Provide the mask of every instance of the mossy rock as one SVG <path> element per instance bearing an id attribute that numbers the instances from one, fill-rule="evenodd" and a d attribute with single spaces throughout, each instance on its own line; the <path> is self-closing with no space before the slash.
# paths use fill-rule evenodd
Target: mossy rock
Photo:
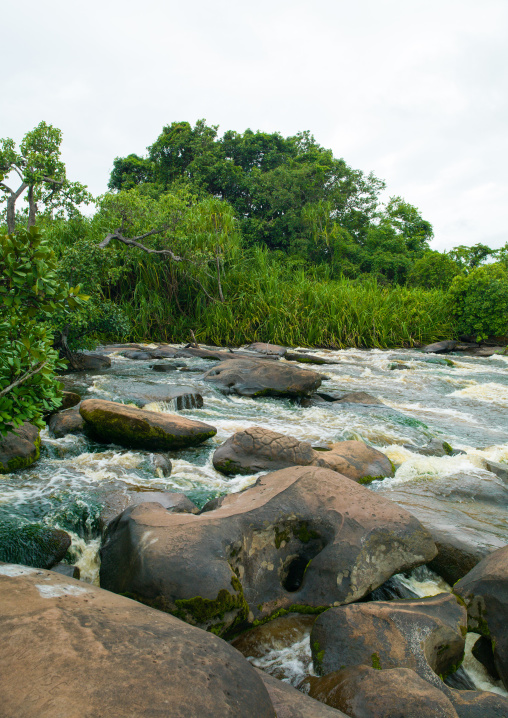
<path id="1" fill-rule="evenodd" d="M 4 437 L 0 437 L 0 474 L 7 474 L 17 470 L 27 468 L 40 458 L 40 447 L 41 443 L 38 428 L 29 423 L 25 423 L 21 426 L 14 429 Z"/>

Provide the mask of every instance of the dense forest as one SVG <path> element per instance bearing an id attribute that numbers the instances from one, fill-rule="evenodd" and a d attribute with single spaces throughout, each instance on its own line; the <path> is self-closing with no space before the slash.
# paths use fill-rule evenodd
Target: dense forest
<path id="1" fill-rule="evenodd" d="M 349 166 L 315 141 L 308 131 L 287 138 L 278 133 L 219 131 L 201 120 L 194 125 L 179 121 L 165 127 L 143 157 L 133 154 L 114 160 L 107 193 L 94 199 L 81 183 L 68 181 L 61 155 L 62 132 L 43 122 L 25 136 L 18 148 L 11 138 L 0 140 L 0 196 L 5 203 L 0 230 L 0 301 L 3 306 L 0 335 L 0 430 L 10 421 L 34 420 L 59 400 L 53 372 L 78 348 L 89 348 L 98 340 L 188 341 L 192 331 L 200 343 L 234 345 L 259 340 L 295 346 L 362 347 L 410 346 L 465 335 L 481 340 L 508 335 L 508 245 L 496 251 L 481 243 L 441 253 L 429 249 L 434 229 L 416 208 L 398 196 L 383 203 L 384 181 Z"/>

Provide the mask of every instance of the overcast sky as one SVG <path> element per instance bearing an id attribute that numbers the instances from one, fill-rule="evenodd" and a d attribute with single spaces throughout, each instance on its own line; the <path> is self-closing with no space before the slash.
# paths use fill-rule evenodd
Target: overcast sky
<path id="1" fill-rule="evenodd" d="M 134 152 L 142 155 L 167 123 L 184 120 L 194 123 L 200 117 L 220 126 L 219 131 L 252 129 L 289 135 L 309 129 L 318 141 L 354 167 L 386 180 L 388 195 L 402 195 L 434 225 L 436 250 L 481 242 L 497 248 L 508 241 L 506 210 L 508 190 L 508 4 L 507 0 L 306 0 L 206 1 L 142 0 L 90 0 L 80 3 L 64 0 L 26 0 L 2 5 L 3 70 L 1 80 L 0 135 L 19 139 L 43 119 L 63 130 L 63 155 L 69 178 L 86 183 L 95 195 L 105 192 L 114 157 Z"/>

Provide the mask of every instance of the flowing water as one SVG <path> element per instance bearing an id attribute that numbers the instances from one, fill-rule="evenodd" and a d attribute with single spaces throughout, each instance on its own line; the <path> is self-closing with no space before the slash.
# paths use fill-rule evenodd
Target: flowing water
<path id="1" fill-rule="evenodd" d="M 450 355 L 445 359 L 413 350 L 319 351 L 313 353 L 338 363 L 320 366 L 306 365 L 327 376 L 320 390 L 339 396 L 351 392 L 367 392 L 384 402 L 380 405 L 336 404 L 325 402 L 305 408 L 286 399 L 224 396 L 201 377 L 213 364 L 200 358 L 162 362 L 180 367 L 166 373 L 153 371 L 154 361 L 134 361 L 111 353 L 112 366 L 99 374 L 73 374 L 64 378 L 67 388 L 77 390 L 82 396 L 136 402 L 142 395 L 146 409 L 174 413 L 176 404 L 162 400 L 166 387 L 184 386 L 203 395 L 203 408 L 197 408 L 187 399 L 178 413 L 216 426 L 217 435 L 200 447 L 169 453 L 173 467 L 170 477 L 164 477 L 149 452 L 99 444 L 81 435 L 52 439 L 43 431 L 41 460 L 28 469 L 0 477 L 0 524 L 35 524 L 65 529 L 74 540 L 67 560 L 80 566 L 82 579 L 97 583 L 101 511 L 113 494 L 126 504 L 132 491 L 183 491 L 200 507 L 215 496 L 244 489 L 255 481 L 258 475 L 226 478 L 212 467 L 213 450 L 234 433 L 255 424 L 323 447 L 340 440 L 361 439 L 387 454 L 396 467 L 395 477 L 372 483 L 371 487 L 405 506 L 440 513 L 458 529 L 472 530 L 479 541 L 492 548 L 505 544 L 508 533 L 508 481 L 488 470 L 489 461 L 508 465 L 508 356 L 481 358 Z M 286 678 L 293 681 L 309 668 L 308 640 L 286 652 L 284 660 L 272 655 L 273 661 L 290 665 Z M 440 457 L 419 455 L 416 451 L 435 437 L 463 453 Z M 428 596 L 436 581 L 435 576 L 415 593 Z M 476 675 L 477 683 L 486 679 Z"/>

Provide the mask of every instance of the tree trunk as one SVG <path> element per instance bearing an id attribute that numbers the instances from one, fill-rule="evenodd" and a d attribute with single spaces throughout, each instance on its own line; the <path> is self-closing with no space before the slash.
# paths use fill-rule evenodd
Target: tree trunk
<path id="1" fill-rule="evenodd" d="M 37 204 L 34 200 L 33 193 L 33 185 L 30 185 L 28 191 L 29 213 L 28 224 L 28 228 L 29 228 L 35 225 L 36 216 L 38 208 L 37 209 Z"/>
<path id="2" fill-rule="evenodd" d="M 15 227 L 15 205 L 16 197 L 14 192 L 8 196 L 7 201 L 7 210 L 6 214 L 7 224 L 7 229 L 9 234 L 13 234 Z"/>

